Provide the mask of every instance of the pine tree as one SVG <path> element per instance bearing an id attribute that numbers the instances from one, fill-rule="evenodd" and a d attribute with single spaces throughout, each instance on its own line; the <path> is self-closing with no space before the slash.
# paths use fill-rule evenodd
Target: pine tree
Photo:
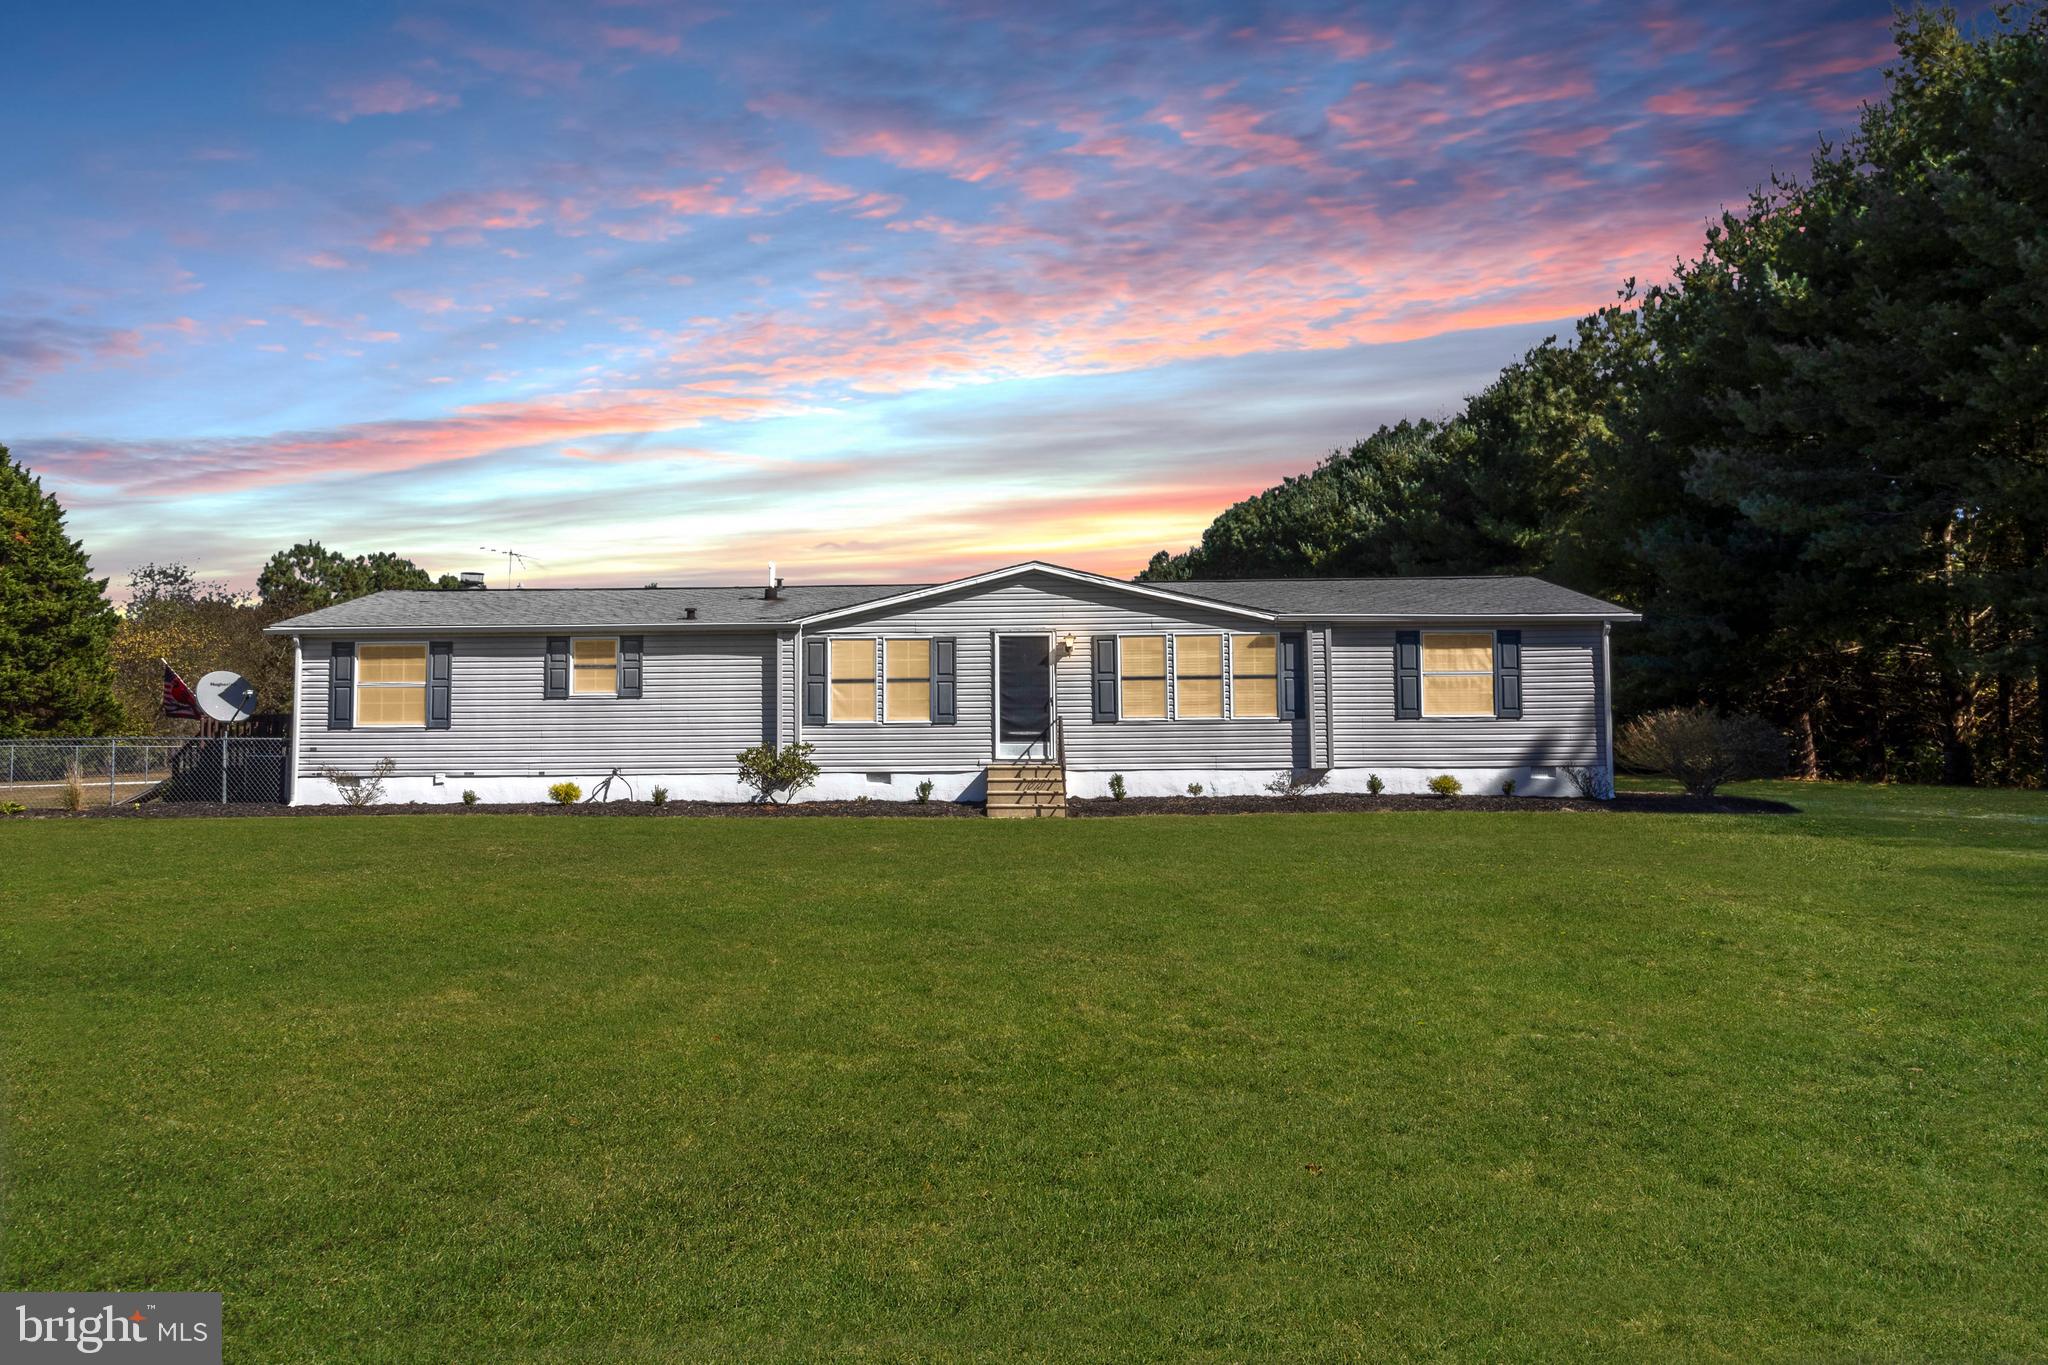
<path id="1" fill-rule="evenodd" d="M 89 561 L 79 542 L 67 539 L 61 507 L 0 445 L 0 736 L 103 734 L 115 729 L 120 713 L 114 694 L 109 644 L 118 619 L 104 595 L 106 580 L 92 578 Z"/>

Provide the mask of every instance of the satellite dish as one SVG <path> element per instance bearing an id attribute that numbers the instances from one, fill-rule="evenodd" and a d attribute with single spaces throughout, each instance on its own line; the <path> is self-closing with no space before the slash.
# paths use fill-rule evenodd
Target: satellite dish
<path id="1" fill-rule="evenodd" d="M 199 680 L 195 690 L 198 705 L 207 716 L 221 723 L 233 723 L 249 719 L 256 711 L 257 699 L 254 689 L 244 677 L 232 671 L 221 670 L 208 673 Z"/>

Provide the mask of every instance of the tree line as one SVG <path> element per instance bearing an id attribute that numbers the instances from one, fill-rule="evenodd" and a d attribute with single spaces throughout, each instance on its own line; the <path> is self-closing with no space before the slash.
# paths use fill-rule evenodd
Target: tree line
<path id="1" fill-rule="evenodd" d="M 1700 253 L 1648 290 L 1629 281 L 1616 302 L 1527 353 L 1450 417 L 1388 425 L 1312 469 L 1224 511 L 1185 554 L 1155 556 L 1141 578 L 1533 573 L 1643 610 L 1645 624 L 1616 631 L 1617 705 L 1625 712 L 1696 703 L 1764 712 L 1791 735 L 1795 771 L 1811 776 L 2040 784 L 2048 773 L 2048 214 L 2048 23 L 2036 6 L 2014 6 L 1965 33 L 1948 12 L 1902 15 L 1885 101 L 1866 107 L 1852 137 L 1817 149 L 1805 177 L 1774 179 L 1708 228 Z"/>

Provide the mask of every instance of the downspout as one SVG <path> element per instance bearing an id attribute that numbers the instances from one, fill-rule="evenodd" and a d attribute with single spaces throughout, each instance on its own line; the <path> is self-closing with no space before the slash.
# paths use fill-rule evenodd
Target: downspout
<path id="1" fill-rule="evenodd" d="M 301 637 L 295 634 L 291 637 L 292 653 L 292 691 L 293 705 L 288 743 L 288 757 L 285 784 L 285 804 L 291 805 L 296 803 L 299 754 L 299 734 L 303 703 L 301 674 L 302 660 Z"/>
<path id="2" fill-rule="evenodd" d="M 804 628 L 799 624 L 794 631 L 789 674 L 791 710 L 791 743 L 800 745 L 804 740 L 803 726 L 804 714 Z M 780 690 L 778 686 L 777 723 L 780 724 Z"/>
<path id="3" fill-rule="evenodd" d="M 1602 623 L 1601 665 L 1602 675 L 1601 756 L 1605 779 L 1605 799 L 1612 799 L 1615 793 L 1615 774 L 1612 717 L 1611 646 L 1612 623 Z"/>

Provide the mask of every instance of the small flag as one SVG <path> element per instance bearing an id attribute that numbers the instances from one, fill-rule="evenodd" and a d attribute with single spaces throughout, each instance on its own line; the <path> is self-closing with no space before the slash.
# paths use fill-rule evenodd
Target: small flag
<path id="1" fill-rule="evenodd" d="M 163 665 L 162 702 L 162 714 L 167 717 L 200 719 L 202 715 L 193 692 L 166 661 L 160 660 Z"/>

